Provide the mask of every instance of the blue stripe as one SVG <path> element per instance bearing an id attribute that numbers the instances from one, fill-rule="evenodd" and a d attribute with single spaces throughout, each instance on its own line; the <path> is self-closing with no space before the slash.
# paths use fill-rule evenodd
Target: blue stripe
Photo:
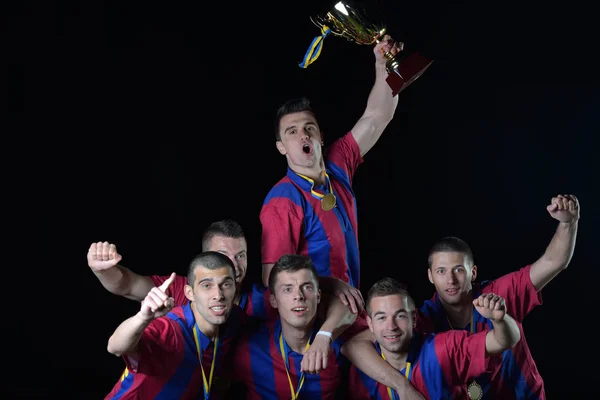
<path id="1" fill-rule="evenodd" d="M 285 198 L 291 201 L 295 204 L 303 208 L 305 208 L 303 204 L 306 202 L 304 196 L 300 190 L 291 182 L 285 182 L 275 185 L 267 195 L 262 205 L 268 204 L 272 199 L 279 198 Z"/>
<path id="2" fill-rule="evenodd" d="M 346 260 L 348 268 L 348 273 L 350 281 L 349 284 L 354 287 L 358 287 L 360 274 L 360 270 L 359 251 L 356 233 L 351 223 L 348 212 L 340 200 L 334 209 L 339 222 L 344 234 L 346 246 Z M 341 182 L 352 195 L 352 200 L 355 201 L 355 196 L 346 173 L 334 163 L 327 163 L 330 176 Z M 356 208 L 354 206 L 355 218 L 357 218 L 356 213 Z"/>
<path id="3" fill-rule="evenodd" d="M 274 361 L 270 355 L 269 324 L 262 324 L 258 332 L 252 335 L 248 343 L 250 356 L 250 363 L 254 386 L 257 393 L 265 400 L 269 399 L 278 400 L 276 395 L 275 388 Z"/>
<path id="4" fill-rule="evenodd" d="M 267 317 L 265 301 L 265 292 L 268 289 L 261 285 L 253 284 L 252 287 L 252 317 L 257 317 L 262 319 L 266 319 Z"/>
<path id="5" fill-rule="evenodd" d="M 371 397 L 372 400 L 380 400 L 382 396 L 379 396 L 378 387 L 378 383 L 373 379 L 368 376 L 358 368 L 354 367 L 356 371 L 357 371 L 363 385 L 366 389 Z"/>
<path id="6" fill-rule="evenodd" d="M 526 381 L 518 364 L 517 363 L 511 350 L 510 349 L 503 352 L 502 357 L 502 365 L 500 373 L 503 381 L 503 385 L 513 388 L 515 397 L 517 399 L 538 399 L 538 397 L 533 394 Z"/>
<path id="7" fill-rule="evenodd" d="M 435 335 L 427 335 L 422 346 L 419 358 L 419 363 L 421 371 L 421 375 L 427 389 L 429 398 L 436 399 L 451 399 L 452 397 L 447 383 L 444 378 L 443 371 L 436 354 L 434 340 Z M 413 340 L 420 340 L 417 338 L 413 338 Z"/>
<path id="8" fill-rule="evenodd" d="M 134 376 L 135 375 L 130 372 L 126 378 L 121 382 L 121 385 L 119 389 L 113 398 L 115 400 L 119 399 L 124 395 L 125 395 L 130 388 L 134 381 Z"/>
<path id="9" fill-rule="evenodd" d="M 162 389 L 155 398 L 159 400 L 162 399 L 168 400 L 169 399 L 180 398 L 186 390 L 190 383 L 194 372 L 199 367 L 199 361 L 194 339 L 192 335 L 188 329 L 186 329 L 186 322 L 177 317 L 176 317 L 175 321 L 179 323 L 183 336 L 184 336 L 185 348 L 184 356 L 177 369 L 170 379 L 165 383 Z M 202 387 L 199 393 L 203 393 Z M 173 319 L 171 314 L 169 317 Z"/>

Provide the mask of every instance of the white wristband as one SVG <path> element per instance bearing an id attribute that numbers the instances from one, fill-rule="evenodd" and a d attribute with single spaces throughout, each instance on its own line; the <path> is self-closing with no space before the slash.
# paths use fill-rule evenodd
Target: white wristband
<path id="1" fill-rule="evenodd" d="M 327 331 L 323 331 L 322 330 L 318 331 L 316 335 L 323 335 L 329 337 L 331 340 L 332 338 L 332 333 Z"/>

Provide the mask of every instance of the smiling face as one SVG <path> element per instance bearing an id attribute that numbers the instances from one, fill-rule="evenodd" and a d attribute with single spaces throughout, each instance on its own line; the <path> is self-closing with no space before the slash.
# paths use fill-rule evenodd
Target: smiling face
<path id="1" fill-rule="evenodd" d="M 392 294 L 390 295 L 372 297 L 369 301 L 369 313 L 367 317 L 367 321 L 370 329 L 381 346 L 390 353 L 394 353 L 405 352 L 410 344 L 412 338 L 416 319 L 415 311 L 407 297 L 400 294 Z"/>
<path id="2" fill-rule="evenodd" d="M 280 139 L 276 143 L 277 148 L 281 154 L 286 156 L 287 161 L 290 168 L 303 169 L 312 168 L 319 165 L 322 155 L 322 148 L 323 142 L 321 133 L 315 117 L 313 113 L 309 111 L 303 111 L 285 115 L 280 119 L 279 128 Z"/>

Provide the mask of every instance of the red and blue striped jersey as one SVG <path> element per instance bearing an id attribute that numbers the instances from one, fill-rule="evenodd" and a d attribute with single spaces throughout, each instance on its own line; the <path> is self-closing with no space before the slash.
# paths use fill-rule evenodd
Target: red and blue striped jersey
<path id="1" fill-rule="evenodd" d="M 274 186 L 265 198 L 260 214 L 262 229 L 262 264 L 275 264 L 283 254 L 302 254 L 310 257 L 315 266 L 319 276 L 329 276 L 341 279 L 354 287 L 359 287 L 359 258 L 356 198 L 352 188 L 352 179 L 359 164 L 363 161 L 358 145 L 350 132 L 329 146 L 324 154 L 325 166 L 338 204 L 330 211 L 323 210 L 319 199 L 310 194 L 312 184 L 288 168 L 287 175 Z M 315 190 L 325 194 L 329 188 L 315 186 Z"/>
<path id="2" fill-rule="evenodd" d="M 248 317 L 263 319 L 269 319 L 278 316 L 277 311 L 271 305 L 269 300 L 270 290 L 262 285 L 253 284 L 250 288 L 246 289 L 241 295 L 239 306 L 245 312 Z M 185 295 L 184 288 L 187 283 L 187 278 L 177 274 L 174 280 L 169 287 L 169 295 L 174 298 L 175 306 L 182 306 L 188 304 L 189 301 Z M 168 276 L 155 276 L 149 276 L 155 286 L 159 286 L 170 277 Z"/>
<path id="3" fill-rule="evenodd" d="M 123 356 L 127 367 L 119 380 L 105 399 L 192 399 L 203 398 L 204 393 L 202 372 L 193 331 L 195 320 L 190 303 L 182 307 L 176 307 L 165 316 L 152 321 L 144 331 L 139 343 L 137 354 L 133 356 Z M 223 364 L 223 359 L 229 351 L 233 340 L 239 331 L 244 315 L 240 308 L 236 306 L 232 310 L 227 321 L 219 330 L 214 374 L 218 375 Z M 202 351 L 202 366 L 208 380 L 213 359 L 214 343 L 198 330 L 198 341 Z"/>
<path id="4" fill-rule="evenodd" d="M 286 368 L 286 364 L 295 391 L 301 376 L 299 372 L 303 354 L 292 351 L 283 339 L 283 346 L 285 357 L 281 355 L 280 336 L 282 332 L 280 318 L 259 324 L 257 329 L 247 332 L 240 337 L 240 341 L 236 346 L 232 369 L 232 378 L 243 384 L 246 390 L 246 400 L 263 400 L 290 399 L 292 395 Z M 344 373 L 348 369 L 349 363 L 340 350 L 346 339 L 367 328 L 366 323 L 357 319 L 357 322 L 333 342 L 329 356 L 327 368 L 318 374 L 305 374 L 303 383 L 298 399 L 334 399 L 339 398 L 339 392 L 344 389 L 342 385 Z M 313 338 L 321 325 L 320 321 L 315 321 L 312 334 Z"/>
<path id="5" fill-rule="evenodd" d="M 516 321 L 521 334 L 521 339 L 513 348 L 503 352 L 501 359 L 495 363 L 493 371 L 475 378 L 476 382 L 483 388 L 483 399 L 546 399 L 543 380 L 539 373 L 528 346 L 522 324 L 524 317 L 536 307 L 542 304 L 541 292 L 536 291 L 530 277 L 530 265 L 516 271 L 505 275 L 495 280 L 483 282 L 479 285 L 474 285 L 473 294 L 475 299 L 482 293 L 494 293 L 504 298 L 507 311 Z M 426 301 L 420 310 L 418 324 L 419 330 L 427 332 L 443 332 L 451 329 L 447 318 L 438 296 L 435 293 L 431 300 Z M 474 328 L 470 324 L 463 329 L 478 332 L 482 332 L 492 329 L 492 322 L 481 316 L 473 306 L 473 316 Z M 461 385 L 452 389 L 456 398 L 467 398 L 467 385 Z"/>
<path id="6" fill-rule="evenodd" d="M 486 340 L 486 333 L 471 334 L 464 331 L 451 331 L 446 333 L 424 335 L 417 333 L 413 337 L 407 359 L 407 367 L 400 371 L 411 383 L 416 389 L 428 399 L 452 399 L 450 387 L 479 375 L 488 370 L 491 358 L 486 358 L 485 344 Z M 379 383 L 352 365 L 350 370 L 349 379 L 348 398 L 354 400 L 374 399 L 379 400 L 397 400 L 398 396 L 396 392 Z M 381 355 L 381 349 L 376 341 L 373 345 Z"/>

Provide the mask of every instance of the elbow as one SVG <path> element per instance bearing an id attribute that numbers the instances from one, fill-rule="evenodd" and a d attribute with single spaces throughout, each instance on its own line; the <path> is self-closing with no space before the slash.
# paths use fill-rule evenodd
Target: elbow
<path id="1" fill-rule="evenodd" d="M 517 343 L 521 340 L 521 334 L 520 330 L 516 330 L 515 334 L 512 335 L 511 340 L 509 344 L 509 348 L 514 348 Z"/>
<path id="2" fill-rule="evenodd" d="M 120 347 L 116 345 L 115 340 L 112 336 L 108 342 L 107 346 L 107 350 L 109 353 L 114 355 L 118 357 L 121 357 L 124 353 Z"/>

